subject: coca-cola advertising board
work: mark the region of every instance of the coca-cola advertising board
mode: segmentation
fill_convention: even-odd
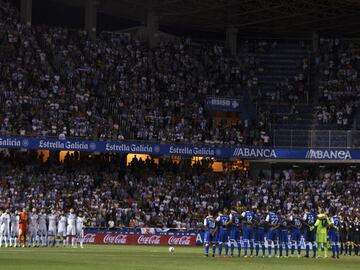
[[[196,246],[196,235],[166,235],[144,234],[125,234],[107,233],[96,232],[94,233],[85,233],[84,238],[84,243],[89,244],[95,244],[127,245],[144,245],[181,246]]]

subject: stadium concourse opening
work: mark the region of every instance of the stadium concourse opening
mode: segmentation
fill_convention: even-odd
[[[184,159],[191,162],[192,167],[202,162],[202,160],[206,161],[210,164],[211,168],[214,172],[234,171],[238,170],[249,171],[250,169],[250,165],[249,161],[240,159],[226,160],[217,160],[213,158],[209,158],[198,156],[191,157],[171,156],[167,156],[151,155],[139,153],[133,153],[129,154],[105,154],[109,160],[114,159],[120,159],[119,167],[124,167],[131,166],[132,163],[137,162],[150,162],[158,165],[161,160],[167,159],[176,164],[181,163]],[[80,160],[84,158],[91,158],[95,156],[100,156],[104,154],[96,152],[69,151],[65,150],[60,151],[42,150],[33,150],[29,152],[35,153],[44,163],[47,162],[50,157],[62,163],[69,159],[76,160]],[[4,153],[6,153],[10,150],[4,149],[3,148]],[[27,152],[30,150],[20,150],[23,152]]]
[[[48,162],[49,160],[56,161],[63,163],[69,160],[88,160],[99,158],[109,160],[116,160],[118,168],[127,168],[132,166],[137,163],[150,163],[156,165],[164,162],[168,162],[179,165],[184,162],[189,164],[189,166],[195,167],[202,163],[206,163],[210,170],[214,172],[234,172],[239,171],[246,172],[247,175],[255,178],[262,174],[272,178],[277,173],[283,169],[287,169],[291,168],[294,172],[299,172],[302,170],[312,170],[316,168],[336,168],[340,164],[352,168],[356,168],[360,165],[360,160],[317,160],[295,159],[279,159],[275,160],[261,159],[242,159],[238,158],[224,159],[219,159],[197,156],[187,156],[153,155],[138,153],[105,153],[93,152],[73,151],[61,150],[63,151],[41,150],[18,150],[2,149],[1,151],[5,156],[16,153],[26,153],[35,156],[44,163]]]

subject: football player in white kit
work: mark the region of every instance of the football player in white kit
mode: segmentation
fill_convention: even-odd
[[[36,212],[36,208],[33,208],[31,214],[30,213],[29,232],[29,241],[30,239],[29,246],[33,245],[32,246],[34,247],[38,245],[38,221],[39,217],[37,213]]]
[[[18,243],[19,227],[19,213],[16,209],[14,213],[11,213],[10,218],[11,226],[10,231],[11,235],[10,242],[10,246],[17,247]]]
[[[76,216],[73,208],[71,208],[69,213],[67,217],[67,243],[68,245],[70,241],[70,237],[71,237],[72,243],[72,247],[77,247],[75,246],[76,240]]]
[[[61,213],[58,222],[58,226],[57,237],[58,235],[57,241],[57,245],[59,245],[59,242],[62,241],[64,247],[66,244],[66,229],[67,217],[65,215],[64,211],[61,211]]]
[[[46,226],[47,219],[47,215],[44,208],[42,208],[38,216],[39,227],[38,231],[38,235],[41,241],[41,245],[43,246],[47,246],[47,224]]]
[[[8,247],[8,243],[10,242],[10,210],[8,209],[7,208],[5,212],[1,214],[0,219],[0,247],[2,247],[2,244],[4,240],[5,246],[6,247]]]
[[[57,233],[56,229],[57,217],[55,209],[51,210],[51,214],[49,215],[48,216],[48,245],[51,246],[55,246],[55,240]]]
[[[76,225],[77,241],[80,245],[81,248],[83,248],[84,236],[84,227],[85,219],[82,214],[80,211],[76,220]]]
[[[2,245],[3,239],[2,234],[3,236],[3,225],[2,227],[3,221],[3,212],[4,214],[3,210],[0,209],[0,248]]]

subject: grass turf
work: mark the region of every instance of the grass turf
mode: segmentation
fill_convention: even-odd
[[[203,249],[199,248],[184,248],[176,247],[174,254],[169,253],[168,247],[136,246],[85,246],[85,249],[57,248],[6,248],[0,249],[0,270],[54,270],[62,269],[77,270],[102,270],[127,269],[131,270],[136,269],[176,270],[181,269],[201,270],[224,269],[228,270],[237,269],[256,270],[254,269],[289,270],[305,269],[309,270],[313,269],[320,270],[360,269],[360,257],[343,257],[339,260],[329,258],[325,259],[285,258],[226,258],[222,257],[208,258],[203,257]]]

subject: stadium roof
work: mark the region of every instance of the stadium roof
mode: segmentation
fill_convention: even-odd
[[[202,31],[221,32],[229,25],[238,27],[240,33],[247,35],[252,34],[286,36],[310,36],[313,32],[339,34],[346,36],[360,36],[360,0],[97,0],[99,11],[120,17],[138,21],[144,21],[146,17],[147,7],[152,4],[158,11],[160,16],[160,26],[193,29]],[[83,0],[55,0],[71,5],[83,5]]]

